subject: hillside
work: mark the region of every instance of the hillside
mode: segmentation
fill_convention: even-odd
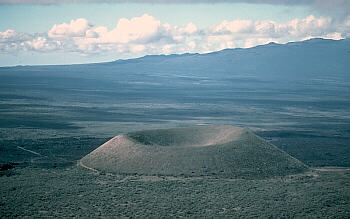
[[[236,76],[254,77],[265,80],[279,79],[296,80],[302,80],[331,75],[336,76],[345,76],[350,77],[347,70],[350,66],[349,62],[350,54],[350,39],[339,40],[312,39],[300,42],[293,42],[285,44],[278,44],[272,43],[251,48],[243,49],[239,48],[235,49],[226,49],[221,51],[204,54],[193,54],[171,55],[166,56],[162,55],[148,56],[136,59],[106,63],[113,66],[131,69],[132,72],[134,68],[142,71],[167,72],[171,74],[178,74],[177,73],[211,77],[229,77]]]
[[[238,78],[254,78],[262,80],[290,80],[297,81],[322,77],[350,77],[347,70],[350,68],[349,60],[350,56],[350,39],[338,40],[314,39],[298,42],[292,42],[285,44],[277,44],[273,43],[244,49],[240,48],[230,49],[204,54],[183,54],[161,55],[150,55],[134,59],[123,60],[119,60],[111,62],[74,65],[42,66],[21,66],[0,68],[0,75],[6,72],[15,75],[20,72],[26,71],[27,75],[60,76],[71,77],[75,78],[116,79],[121,76],[125,79],[133,79],[132,75],[145,76],[154,81],[161,81],[166,77],[173,77],[181,80],[184,75],[188,78],[195,77]],[[50,75],[54,71],[54,75]]]
[[[267,178],[291,174],[300,173],[308,169],[306,166],[297,160],[250,132],[241,128],[229,126],[198,126],[185,128],[163,129],[133,132],[117,136],[86,156],[81,161],[82,164],[90,168],[109,173],[124,174],[158,175],[177,176],[212,176],[234,178]]]

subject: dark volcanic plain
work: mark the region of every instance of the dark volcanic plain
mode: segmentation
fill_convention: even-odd
[[[96,217],[103,216],[148,217],[193,216],[206,217],[327,217],[346,218],[350,217],[350,67],[350,43],[349,39],[337,41],[316,39],[302,42],[283,45],[271,44],[248,49],[225,50],[208,54],[192,54],[161,56],[148,56],[137,59],[85,65],[0,67],[0,217],[9,218],[18,216],[41,217],[59,216]],[[128,174],[116,175],[88,170],[76,164],[80,159],[116,135],[128,132],[147,129],[194,126],[195,125],[230,125],[247,128],[258,135],[307,165],[310,170],[297,174],[259,178],[226,178],[214,176],[202,176],[196,177]]]

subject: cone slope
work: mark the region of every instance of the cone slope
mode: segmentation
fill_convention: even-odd
[[[195,127],[152,130],[132,132],[120,135],[113,138],[83,158],[81,162],[84,166],[109,173],[122,174],[158,175],[177,176],[212,176],[232,178],[266,178],[304,172],[307,168],[304,164],[279,149],[256,135],[244,129],[230,126],[199,126]]]

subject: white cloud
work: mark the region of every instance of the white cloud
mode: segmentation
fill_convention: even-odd
[[[138,44],[139,45],[133,45],[131,48],[131,52],[137,53],[142,52],[146,50],[146,46]]]
[[[97,27],[91,24],[85,19],[72,20],[69,24],[66,23],[54,25],[48,33],[49,39],[61,40],[63,46],[74,52],[91,53],[97,53],[101,51],[117,51],[120,53],[137,53],[146,52],[153,53],[162,52],[159,48],[166,44],[187,42],[187,38],[195,34],[198,29],[192,22],[183,27],[172,26],[167,23],[163,24],[152,16],[145,14],[141,16],[129,19],[123,18],[118,21],[116,27],[110,30],[105,27]]]
[[[337,23],[328,17],[321,17],[317,18],[311,14],[310,16],[300,19],[294,19],[284,23],[279,23],[275,21],[262,21],[242,20],[224,21],[217,25],[215,25],[209,28],[206,33],[206,45],[213,46],[219,48],[225,47],[229,48],[230,44],[234,46],[243,47],[248,47],[274,42],[282,43],[318,37],[326,38],[339,39],[344,38],[350,31],[350,27],[345,27],[346,23]]]
[[[286,28],[288,29],[289,33],[293,35],[294,36],[304,36],[306,33],[311,35],[320,36],[330,31],[332,31],[332,19],[330,18],[325,18],[323,17],[319,18],[315,18],[315,17],[311,15],[303,19],[295,19],[291,21],[286,24]]]
[[[311,15],[303,19],[294,19],[286,23],[278,23],[274,21],[262,21],[242,20],[224,21],[218,25],[211,27],[210,32],[215,35],[230,35],[235,36],[235,38],[241,37],[254,36],[255,38],[268,37],[279,38],[288,36],[295,37],[304,36],[305,34],[320,35],[328,31],[332,31],[332,18],[322,18],[324,17],[317,18]]]
[[[26,34],[17,32],[14,30],[9,29],[3,32],[0,32],[0,51],[1,53],[16,52],[22,50],[21,42],[22,43],[26,41],[31,40],[33,36]]]
[[[9,29],[3,32],[0,32],[0,43],[3,42],[16,42],[23,41],[27,40],[31,38],[31,36],[27,34],[16,32],[15,30]]]
[[[30,50],[46,52],[49,51],[56,50],[59,45],[59,43],[47,40],[47,38],[38,36],[40,37],[38,37],[33,39],[29,41],[22,42],[21,45],[22,46],[27,49]]]
[[[72,20],[68,25],[67,23],[57,24],[56,24],[49,30],[48,35],[51,38],[60,39],[64,39],[70,37],[86,37],[88,33],[89,36],[96,34],[89,29],[93,26],[84,18],[78,18],[80,19]]]
[[[252,20],[234,20],[229,22],[229,21],[224,20],[223,22],[218,25],[212,27],[212,32],[218,34],[223,34],[238,33],[251,32],[253,27],[254,27],[253,24]]]
[[[343,22],[335,21],[328,17],[316,17],[311,15],[304,18],[293,19],[287,22],[243,20],[222,21],[221,23],[199,30],[196,25],[192,23],[182,26],[171,25],[160,21],[147,13],[141,16],[129,19],[125,18],[120,19],[116,24],[115,28],[109,29],[103,26],[96,26],[92,24],[87,20],[83,18],[72,20],[68,23],[55,24],[48,32],[34,35],[17,32],[13,30],[7,30],[0,33],[0,52],[5,53],[24,51],[36,51],[40,52],[55,51],[59,51],[83,55],[106,53],[129,57],[148,54],[198,52],[208,52],[215,51],[227,48],[244,47],[250,47],[271,42],[282,43],[290,41],[295,41],[318,37],[337,39],[345,38],[350,36],[350,16]]]
[[[140,17],[136,17],[129,20],[125,18],[120,19],[116,27],[112,30],[104,35],[101,40],[104,42],[113,43],[120,43],[141,42],[146,43],[156,39],[160,34],[161,22],[157,20],[153,17],[147,14],[145,14]]]

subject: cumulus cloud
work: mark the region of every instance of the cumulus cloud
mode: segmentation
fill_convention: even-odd
[[[153,17],[147,14],[145,14],[140,17],[136,17],[129,20],[125,18],[120,19],[115,29],[106,34],[106,35],[102,40],[109,42],[119,43],[140,42],[146,43],[155,40],[161,36],[161,22],[157,20]]]
[[[350,26],[347,25],[348,21],[342,22],[340,23],[329,17],[317,17],[310,15],[305,18],[299,19],[294,19],[284,23],[280,23],[275,21],[262,21],[242,20],[224,21],[217,25],[212,26],[206,30],[205,39],[208,52],[214,48],[247,47],[269,43],[269,42],[284,43],[291,41],[297,41],[313,38],[317,38],[340,39],[349,37]]]
[[[81,19],[71,20],[70,24],[64,23],[60,24],[56,24],[49,30],[48,35],[50,38],[63,39],[69,37],[88,37],[92,35],[94,35],[94,33],[89,30],[92,26],[86,19],[80,18]]]
[[[7,53],[25,51],[35,51],[39,52],[60,51],[82,55],[87,55],[105,53],[128,56],[136,56],[148,54],[163,54],[193,52],[208,52],[215,51],[227,48],[244,47],[250,47],[271,42],[282,43],[319,37],[333,39],[342,39],[350,36],[350,16],[344,21],[340,22],[328,17],[316,17],[311,15],[304,18],[293,19],[287,22],[278,22],[271,20],[260,21],[248,20],[239,20],[223,21],[220,23],[200,30],[193,22],[183,26],[171,25],[167,23],[163,23],[151,15],[145,14],[141,16],[129,19],[123,18],[119,20],[114,28],[110,29],[103,26],[97,26],[82,18],[72,20],[67,23],[55,24],[46,33],[34,34],[19,33],[14,30],[7,30],[0,33],[0,53]]]
[[[273,21],[262,21],[242,20],[224,21],[218,25],[212,26],[209,30],[209,35],[226,35],[231,36],[235,39],[254,38],[256,39],[261,38],[270,38],[281,39],[286,38],[297,39],[306,35],[317,37],[321,37],[324,35],[334,31],[333,20],[327,16],[327,18],[323,17],[317,18],[312,15],[302,19],[294,19],[288,22],[284,23],[280,23]]]
[[[72,52],[89,53],[97,53],[103,51],[116,51],[120,53],[135,53],[148,52],[152,53],[157,51],[160,52],[162,46],[166,45],[187,43],[188,38],[196,34],[198,30],[195,24],[189,23],[185,26],[174,26],[164,23],[147,14],[142,15],[142,16],[129,19],[123,18],[118,21],[116,27],[110,30],[102,26],[95,26],[91,24],[85,19],[81,18],[76,20],[72,20],[68,23],[56,24],[48,31],[48,38],[59,41],[63,47]],[[193,42],[192,44],[191,48],[193,48]]]
[[[34,37],[32,35],[17,32],[14,30],[9,29],[3,32],[0,32],[0,52],[4,53],[11,52],[15,52],[19,50],[21,50],[21,44],[32,39]]]
[[[29,34],[19,33],[14,30],[9,29],[3,32],[0,32],[0,42],[5,42],[10,43],[15,42],[13,43],[24,41],[29,39],[32,37]]]

